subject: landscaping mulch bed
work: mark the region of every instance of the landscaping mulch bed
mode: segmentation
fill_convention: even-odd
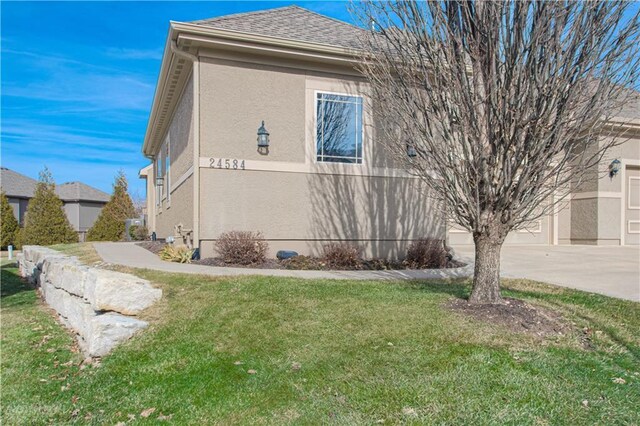
[[[309,256],[300,255],[286,260],[268,259],[264,262],[245,265],[244,264],[228,263],[224,262],[221,258],[205,258],[190,262],[194,264],[221,267],[227,267],[257,269],[278,269],[301,270],[372,270],[402,270],[429,269],[427,268],[412,268],[400,261],[391,261],[380,259],[362,259],[358,264],[348,267],[332,265],[325,262],[320,258]],[[146,249],[157,255],[167,243],[163,241],[145,241],[137,243],[137,245]],[[445,268],[458,268],[466,265],[465,263],[455,260],[450,260]]]
[[[163,249],[166,244],[166,242],[162,241],[145,241],[135,244],[146,249],[152,252],[152,253],[157,254]]]
[[[230,263],[225,263],[222,259],[218,258],[203,258],[205,259],[196,260],[192,261],[192,264],[207,265],[207,266],[226,267],[244,268],[263,269],[284,269],[283,265],[278,260],[274,259],[268,259],[264,262],[260,263],[256,263],[247,265]]]
[[[364,259],[356,265],[349,267],[332,265],[325,262],[319,258],[301,255],[286,260],[268,259],[265,262],[246,265],[231,263],[225,263],[221,258],[207,258],[196,260],[191,263],[196,264],[223,267],[232,267],[256,269],[277,269],[300,270],[341,270],[346,271],[369,270],[373,271],[388,270],[402,270],[415,269],[408,267],[400,261],[388,261],[377,259]],[[450,261],[446,268],[457,268],[465,265],[464,263],[456,261]]]
[[[521,300],[505,298],[503,304],[479,305],[470,304],[465,299],[456,299],[448,304],[448,308],[482,321],[502,325],[513,331],[526,333],[542,337],[567,334],[571,329],[571,325],[558,312],[545,308],[531,305]]]

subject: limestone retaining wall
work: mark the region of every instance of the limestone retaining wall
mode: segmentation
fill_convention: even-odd
[[[36,246],[25,246],[18,260],[21,275],[40,288],[42,297],[59,315],[62,322],[76,333],[79,345],[86,356],[103,356],[119,343],[130,338],[133,334],[147,326],[146,322],[134,317],[161,298],[162,291],[151,286],[149,282],[129,274],[86,266],[82,264],[75,258],[44,247]]]

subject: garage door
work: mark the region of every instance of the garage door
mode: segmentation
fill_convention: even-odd
[[[624,228],[626,245],[640,245],[640,167],[630,167],[628,166],[625,174],[626,178],[625,203],[625,224]]]

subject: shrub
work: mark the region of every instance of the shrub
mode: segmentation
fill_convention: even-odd
[[[245,265],[265,262],[266,258],[266,254],[268,250],[268,244],[265,240],[261,232],[237,231],[232,231],[221,234],[215,244],[217,250],[220,256],[225,263],[229,263]]]
[[[361,256],[361,250],[358,246],[346,243],[331,243],[323,247],[323,253],[322,260],[331,268],[360,269],[362,261]]]
[[[121,170],[117,175],[113,187],[113,193],[108,203],[102,209],[95,223],[89,230],[87,234],[87,241],[119,241],[123,239],[125,235],[125,220],[135,216],[135,210],[131,199],[127,191],[128,184],[124,174]]]
[[[281,265],[286,269],[297,270],[321,270],[326,268],[326,264],[319,259],[315,257],[306,256],[302,255],[298,255],[281,261]]]
[[[408,248],[405,263],[407,267],[415,269],[436,268],[443,268],[447,266],[447,254],[442,240],[426,238],[413,241]]]
[[[18,221],[16,219],[12,208],[3,190],[0,194],[0,240],[1,238],[0,247],[4,248],[10,245],[17,246],[16,241],[18,237],[19,229]]]
[[[148,229],[146,226],[142,225],[143,226],[135,225],[131,225],[128,232],[131,239],[135,241],[143,241],[147,239],[148,237]]]
[[[129,228],[128,232],[129,236],[132,240],[137,240],[136,235],[137,235],[137,231],[139,227],[138,225],[131,225]]]
[[[40,180],[36,186],[34,196],[29,202],[25,218],[25,224],[21,236],[21,244],[26,245],[50,245],[62,243],[71,243],[78,242],[78,236],[70,224],[64,211],[62,202],[55,192],[55,184],[49,171],[46,167],[40,174]]]
[[[158,254],[161,259],[166,261],[182,263],[191,263],[192,256],[193,254],[193,250],[189,249],[185,246],[180,246],[166,245]]]
[[[143,241],[148,239],[149,237],[149,232],[148,228],[144,225],[137,227],[134,234],[133,239],[139,241]]]

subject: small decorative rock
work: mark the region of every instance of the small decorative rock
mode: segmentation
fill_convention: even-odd
[[[294,251],[285,250],[281,250],[277,252],[276,256],[279,260],[283,260],[298,256],[298,253]]]

